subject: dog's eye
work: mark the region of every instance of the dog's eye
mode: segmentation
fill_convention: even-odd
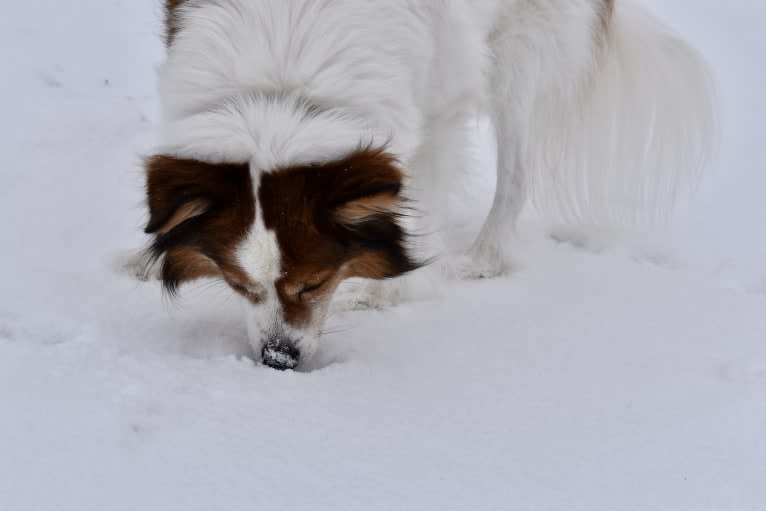
[[[299,294],[300,299],[304,298],[304,295],[317,291],[323,287],[330,279],[326,278],[318,282],[304,285]]]
[[[318,290],[326,284],[329,279],[326,279],[319,282],[312,284],[306,284],[302,290],[302,293],[310,293],[314,291]]]
[[[263,296],[261,291],[250,286],[243,285],[238,283],[230,283],[231,287],[236,291],[246,297],[251,301],[257,303],[263,301]]]

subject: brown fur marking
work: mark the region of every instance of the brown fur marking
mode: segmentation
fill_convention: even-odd
[[[249,282],[245,273],[236,262],[234,251],[251,226],[255,217],[255,207],[248,164],[215,164],[160,155],[147,160],[147,193],[150,215],[146,233],[156,234],[152,250],[156,258],[165,254],[162,276],[166,289],[172,292],[183,282],[201,277],[216,276],[222,277],[236,290],[252,301],[260,301],[263,292],[258,283]]]
[[[257,195],[265,227],[275,232],[280,251],[281,276],[275,284],[286,322],[296,326],[308,325],[315,310],[328,301],[339,282],[348,277],[389,278],[419,267],[407,254],[405,233],[399,225],[397,209],[403,174],[393,158],[382,150],[366,149],[339,161],[324,164],[281,169],[262,174]],[[164,256],[162,278],[166,289],[172,293],[184,282],[203,277],[222,277],[234,290],[256,304],[264,300],[267,283],[253,282],[236,259],[235,251],[255,221],[256,207],[248,164],[215,164],[160,155],[147,160],[147,193],[150,216],[145,232],[156,235],[151,250],[155,257]]]
[[[198,251],[187,247],[179,247],[169,250],[166,254],[165,264],[170,267],[165,270],[178,276],[179,279],[187,281],[208,277],[221,277],[221,272],[217,265],[210,259]]]
[[[381,279],[401,274],[418,266],[406,255],[405,234],[398,224],[396,211],[403,174],[392,157],[381,150],[370,149],[360,151],[342,160],[321,165],[282,169],[262,175],[257,197],[263,212],[265,226],[275,232],[281,252],[283,277],[275,283],[287,322],[299,326],[309,323],[315,306],[328,300],[337,286],[343,279],[353,276]]]

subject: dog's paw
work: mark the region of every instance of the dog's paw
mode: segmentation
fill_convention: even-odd
[[[382,280],[355,282],[350,286],[340,289],[333,301],[333,309],[338,312],[358,310],[385,309],[420,298],[425,298],[429,295],[428,291],[430,287],[427,282],[414,281],[411,275],[388,280]]]
[[[449,273],[457,279],[483,279],[492,278],[508,274],[511,270],[511,264],[502,257],[498,255],[488,256],[484,254],[470,252],[452,257],[450,264]]]
[[[594,253],[601,253],[608,247],[618,238],[618,233],[612,230],[592,228],[588,229],[582,228],[576,228],[569,226],[555,226],[551,231],[549,235],[550,239],[557,243],[568,245],[574,248]]]
[[[110,260],[109,265],[115,273],[128,276],[135,279],[143,281],[154,280],[159,280],[162,264],[161,259],[152,259],[142,250],[127,250],[113,254]]]
[[[403,279],[393,279],[395,280],[373,281],[368,282],[361,286],[357,293],[346,302],[348,310],[383,309],[398,305],[407,301],[406,284]]]

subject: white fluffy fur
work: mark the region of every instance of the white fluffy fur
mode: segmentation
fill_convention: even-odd
[[[327,162],[344,157],[361,146],[386,144],[388,138],[363,119],[341,109],[325,110],[311,104],[304,98],[293,96],[269,96],[255,92],[227,98],[218,106],[166,123],[163,147],[159,149],[162,153],[216,163],[234,163],[249,162],[252,169],[260,171],[296,165]],[[257,129],[259,125],[268,129]]]
[[[679,193],[693,185],[712,141],[711,86],[705,68],[697,54],[631,0],[617,0],[606,34],[601,29],[603,0],[431,0],[191,0],[178,16],[182,27],[159,74],[165,117],[165,152],[217,161],[251,161],[259,168],[329,159],[370,141],[386,141],[412,175],[414,191],[438,220],[440,196],[469,163],[464,156],[465,121],[478,112],[491,113],[498,137],[498,190],[494,210],[474,250],[480,256],[498,250],[496,238],[505,237],[528,192],[539,209],[557,214],[559,218],[601,225],[663,215]],[[305,114],[308,107],[320,112],[315,116]]]
[[[696,182],[706,162],[713,140],[712,82],[700,57],[687,45],[651,16],[630,1],[616,0],[614,14],[602,49],[583,61],[588,65],[574,83],[557,81],[554,74],[543,82],[542,90],[535,98],[530,124],[527,160],[531,197],[539,209],[557,214],[560,219],[600,226],[659,220],[668,214],[676,199]]]
[[[255,173],[281,165],[328,160],[369,142],[386,143],[411,176],[408,192],[426,212],[420,231],[441,232],[447,193],[457,174],[468,169],[466,125],[473,115],[485,113],[492,118],[498,141],[497,189],[492,209],[462,269],[466,275],[487,276],[503,272],[507,238],[528,195],[541,210],[562,219],[600,226],[663,216],[680,193],[694,185],[712,141],[711,83],[704,65],[697,54],[632,0],[615,0],[612,18],[604,24],[605,0],[190,0],[178,14],[180,28],[159,75],[165,122],[163,150],[210,161],[249,161]],[[426,252],[440,251],[438,243]]]

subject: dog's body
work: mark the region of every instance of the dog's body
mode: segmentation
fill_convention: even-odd
[[[491,211],[460,272],[467,276],[494,276],[505,271],[505,241],[527,197],[569,219],[601,224],[661,209],[697,172],[711,136],[710,91],[705,70],[695,53],[628,0],[166,0],[168,59],[159,72],[164,121],[160,153],[147,162],[150,221],[146,231],[156,235],[150,254],[168,288],[200,276],[222,277],[246,299],[252,346],[272,366],[287,367],[313,352],[332,292],[349,275],[384,280],[416,269],[422,257],[440,251],[438,242],[412,256],[407,243],[407,230],[440,232],[449,184],[470,165],[466,152],[468,121],[479,113],[491,116],[498,141],[497,191]],[[402,193],[427,213],[420,219],[402,216]]]

